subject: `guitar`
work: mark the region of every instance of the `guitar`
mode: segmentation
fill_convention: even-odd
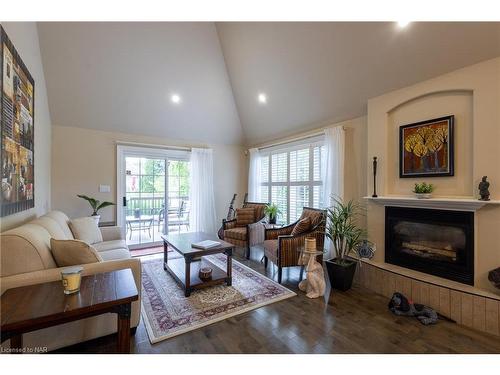
[[[230,201],[228,212],[226,217],[226,221],[229,221],[234,219],[235,215],[234,204],[237,194],[235,193],[232,198],[231,203]],[[224,225],[222,225],[220,229],[218,231],[218,237],[223,240],[224,236]]]

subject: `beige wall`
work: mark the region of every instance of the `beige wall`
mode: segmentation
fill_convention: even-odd
[[[500,199],[500,57],[464,68],[406,88],[388,93],[370,100],[368,104],[368,159],[374,156],[379,157],[378,188],[379,195],[411,195],[411,188],[415,182],[425,180],[436,185],[435,196],[460,197],[477,197],[477,185],[483,175],[488,175],[491,182],[490,190],[492,199]],[[418,179],[399,179],[398,168],[398,127],[403,124],[452,114],[456,117],[455,134],[455,176],[451,177]],[[475,286],[487,290],[498,292],[487,280],[487,272],[500,264],[500,208],[492,206],[481,209],[476,213],[475,266]],[[374,203],[369,205],[368,216],[368,228],[370,237],[377,245],[376,262],[384,262],[384,208]],[[371,193],[371,168],[367,169],[368,189]]]
[[[327,127],[343,126],[346,130],[345,135],[345,161],[344,184],[344,199],[347,200],[353,199],[363,203],[362,197],[366,196],[366,188],[367,184],[366,180],[367,156],[366,152],[367,148],[367,118],[364,116],[314,129],[310,131],[292,135],[288,137],[277,139],[272,142],[282,142],[318,133],[318,131]],[[262,147],[269,143],[259,144],[252,147]]]
[[[172,140],[113,132],[107,132],[80,128],[53,126],[52,131],[53,154],[52,161],[52,207],[65,212],[71,217],[78,217],[90,214],[88,203],[76,197],[76,194],[85,194],[95,197],[100,200],[108,200],[116,202],[116,141],[123,141],[175,146],[208,147],[214,149],[214,161],[215,199],[218,221],[226,216],[229,203],[233,193],[238,193],[238,205],[243,198],[247,185],[247,167],[243,146],[194,144],[187,144]],[[115,221],[116,208],[113,207],[102,209],[102,221]],[[99,184],[111,185],[111,193],[98,193]]]
[[[35,208],[8,216],[0,219],[0,231],[6,230],[22,223],[36,216],[42,215],[50,209],[51,169],[51,122],[48,105],[44,74],[41,58],[36,23],[1,23],[34,79],[35,83],[35,119],[34,117],[35,149],[34,161],[35,167]]]

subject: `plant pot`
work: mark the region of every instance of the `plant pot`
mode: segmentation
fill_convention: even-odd
[[[276,220],[277,220],[276,216],[270,216],[269,219],[269,224],[276,224]]]
[[[356,261],[350,260],[346,260],[344,264],[337,263],[337,258],[333,258],[325,261],[331,286],[335,289],[343,291],[347,291],[351,288],[356,268]]]
[[[416,198],[419,199],[430,199],[432,196],[432,194],[430,193],[415,193]]]
[[[98,215],[92,215],[91,218],[93,218],[96,222],[97,225],[99,225],[100,217],[102,216]]]

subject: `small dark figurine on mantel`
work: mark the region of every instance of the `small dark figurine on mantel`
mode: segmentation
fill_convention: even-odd
[[[480,193],[480,197],[479,200],[485,201],[489,201],[490,199],[490,195],[489,188],[490,184],[487,180],[487,176],[483,176],[481,181],[479,184],[478,188]]]

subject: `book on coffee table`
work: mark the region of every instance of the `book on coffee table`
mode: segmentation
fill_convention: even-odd
[[[205,240],[195,243],[193,243],[192,246],[194,248],[204,249],[208,249],[216,247],[221,245],[221,243],[216,241],[209,240]]]

